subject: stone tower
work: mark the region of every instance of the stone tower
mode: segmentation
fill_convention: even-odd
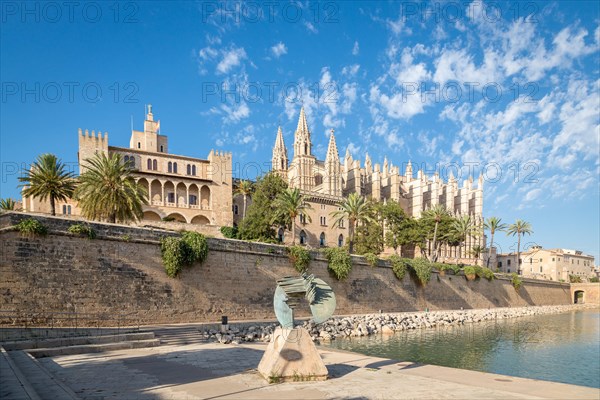
[[[313,173],[313,169],[316,160],[312,153],[312,145],[310,132],[307,123],[303,106],[300,113],[298,124],[295,134],[294,145],[294,155],[291,166],[290,186],[296,188],[303,190],[312,190],[315,185],[315,177]]]
[[[103,153],[107,155],[109,154],[108,149],[108,134],[106,131],[103,136],[99,130],[97,134],[93,129],[90,133],[87,129],[83,132],[80,128],[78,131],[79,145],[78,157],[79,169],[81,175],[85,170],[85,160],[92,158],[97,153]]]
[[[148,109],[144,123],[144,132],[140,131],[132,130],[132,133],[130,141],[130,148],[133,149],[150,152],[168,153],[168,140],[167,136],[159,134],[160,128],[160,121],[154,121],[151,104],[149,104]]]
[[[325,163],[324,192],[331,195],[340,196],[342,195],[341,170],[341,166],[333,129],[332,129],[329,142]]]
[[[288,162],[288,158],[287,149],[284,141],[282,132],[281,127],[279,127],[275,143],[272,154],[272,170],[278,173],[285,179],[287,178]]]

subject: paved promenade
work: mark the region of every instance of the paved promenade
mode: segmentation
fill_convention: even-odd
[[[300,382],[268,385],[255,370],[267,345],[261,344],[227,345],[207,343],[112,351],[104,353],[72,355],[38,359],[46,369],[69,386],[80,397],[86,399],[314,399],[492,399],[600,399],[600,390],[591,388],[434,366],[401,362],[320,348],[320,352],[330,372],[330,379],[322,382]]]

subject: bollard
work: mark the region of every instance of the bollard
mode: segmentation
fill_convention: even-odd
[[[228,323],[228,317],[226,316],[222,316],[221,323],[221,333],[226,333],[229,328]]]

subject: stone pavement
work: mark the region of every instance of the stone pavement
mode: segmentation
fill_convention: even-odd
[[[268,384],[255,371],[267,345],[261,344],[224,345],[208,343],[113,351],[104,353],[59,356],[38,359],[46,369],[73,389],[78,396],[84,399],[314,399],[396,399],[400,398],[441,399],[600,399],[600,390],[591,388],[442,367],[402,362],[335,350],[318,348],[331,374],[328,381]]]

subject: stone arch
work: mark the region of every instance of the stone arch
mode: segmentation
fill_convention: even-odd
[[[149,200],[150,196],[150,185],[147,179],[145,178],[140,178],[137,182],[139,186],[143,187],[146,192],[147,197]]]
[[[150,186],[149,199],[151,203],[151,204],[162,205],[162,200],[163,202],[162,195],[163,197],[162,190],[162,185],[160,181],[156,179],[151,182]]]
[[[145,211],[143,214],[143,220],[156,221],[161,221],[162,219],[160,215],[156,212],[152,211]]]
[[[179,182],[176,186],[176,199],[177,207],[185,207],[187,204],[187,188],[186,186],[183,182]]]
[[[305,231],[303,230],[302,229],[299,236],[300,238],[300,244],[303,245],[307,244],[307,235]]]
[[[165,201],[168,205],[173,206],[175,206],[176,201],[175,190],[175,185],[170,181],[166,181],[164,185]]]
[[[573,303],[576,304],[584,304],[585,302],[585,291],[583,290],[575,290],[574,292],[573,299]]]
[[[338,238],[338,247],[342,247],[344,244],[344,238],[343,234],[340,234]]]
[[[315,176],[315,185],[317,186],[323,184],[323,175],[319,173],[318,172]]]
[[[188,204],[193,208],[198,208],[198,207],[200,203],[200,192],[198,186],[193,183],[189,186],[188,191],[189,192],[188,199]]]
[[[170,214],[166,217],[170,219],[172,218],[177,222],[187,223],[187,221],[184,216],[178,213],[172,213]]]
[[[205,216],[201,215],[196,215],[196,216],[192,218],[191,223],[194,224],[202,225],[206,225],[210,224],[210,220]]]
[[[319,239],[320,241],[320,245],[321,247],[325,247],[326,245],[326,236],[324,232],[321,232]]]
[[[201,205],[202,209],[210,209],[211,207],[211,192],[209,187],[205,185],[203,185],[200,191],[200,193]]]

